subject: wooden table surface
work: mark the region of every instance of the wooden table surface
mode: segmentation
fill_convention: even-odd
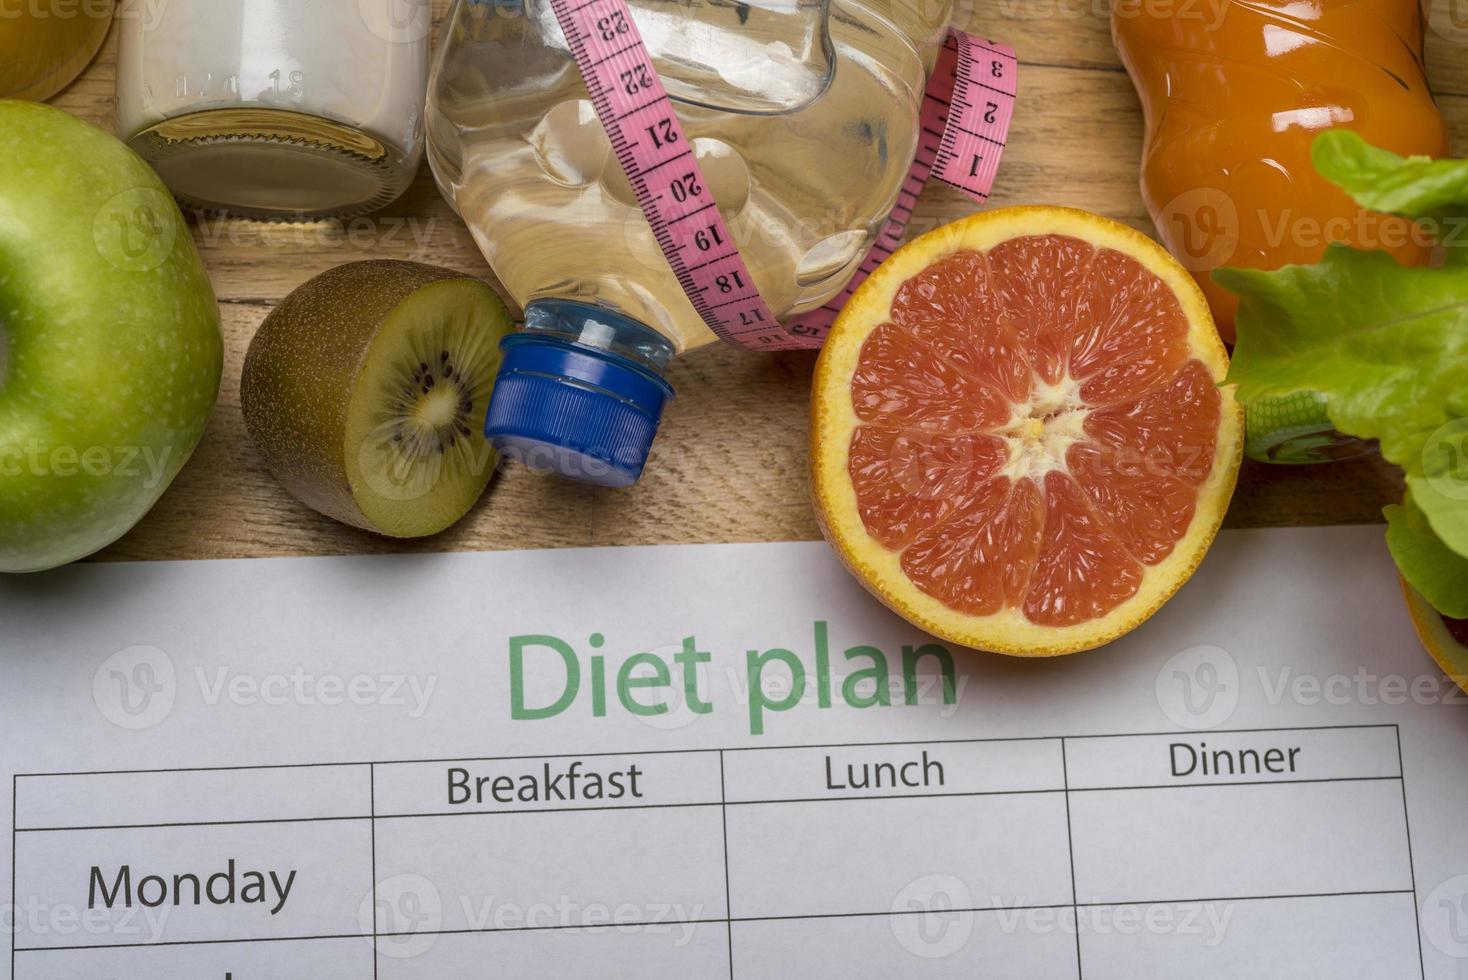
[[[348,222],[288,225],[206,220],[194,232],[221,304],[226,356],[221,398],[202,444],[180,477],[154,510],[133,532],[98,557],[105,561],[817,539],[819,534],[808,503],[806,410],[814,355],[747,355],[720,346],[691,354],[675,367],[670,378],[679,390],[644,480],[632,490],[606,492],[511,468],[498,475],[478,507],[456,528],[432,540],[408,543],[388,541],[332,522],[294,501],[265,471],[249,442],[240,415],[238,381],[244,352],[254,331],[276,303],[306,279],[339,264],[366,258],[403,258],[443,265],[495,281],[468,233],[439,195],[425,166],[408,195],[379,214]],[[1143,129],[1136,95],[1110,44],[1107,0],[978,0],[972,29],[1013,43],[1021,54],[1021,107],[993,204],[1050,203],[1086,208],[1151,232],[1136,183]],[[1400,495],[1400,480],[1390,465],[1375,462],[1291,469],[1248,465],[1228,521],[1233,527],[1379,522],[1380,508]],[[1468,155],[1468,31],[1468,24],[1455,41],[1434,34],[1429,47],[1434,90],[1455,134],[1455,156]],[[53,102],[111,130],[116,59],[116,29],[88,72]],[[946,187],[925,194],[914,223],[919,232],[970,211],[971,204]],[[1445,18],[1463,0],[1434,0]],[[449,2],[435,0],[440,20]]]

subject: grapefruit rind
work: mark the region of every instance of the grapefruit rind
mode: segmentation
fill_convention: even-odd
[[[1168,557],[1148,569],[1138,592],[1101,618],[1069,626],[1043,626],[1030,621],[1019,608],[1011,607],[986,617],[959,613],[916,587],[901,566],[901,553],[882,546],[866,531],[848,468],[853,435],[860,424],[850,393],[864,344],[871,332],[887,321],[899,288],[928,267],[960,250],[986,251],[1017,236],[1067,235],[1132,257],[1171,288],[1186,314],[1190,352],[1221,385],[1229,360],[1204,296],[1191,276],[1157,242],[1128,227],[1085,211],[1054,207],[1015,207],[979,213],[917,238],[893,254],[855,293],[832,328],[816,368],[812,404],[812,486],[818,519],[828,540],[854,575],[890,609],[939,638],[967,647],[1019,657],[1055,657],[1095,649],[1126,635],[1151,617],[1192,577],[1217,535],[1235,487],[1243,456],[1244,412],[1231,386],[1220,388],[1222,411],[1212,467],[1199,490],[1198,507],[1191,523]]]
[[[1415,588],[1402,579],[1402,586],[1411,618],[1418,635],[1427,651],[1449,678],[1463,690],[1468,693],[1468,650],[1453,637],[1442,617]]]

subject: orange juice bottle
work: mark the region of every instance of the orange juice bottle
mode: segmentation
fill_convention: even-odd
[[[1143,196],[1165,244],[1197,278],[1208,297],[1224,339],[1233,342],[1236,300],[1210,280],[1211,269],[1225,265],[1266,269],[1318,261],[1331,241],[1392,252],[1404,264],[1421,263],[1430,256],[1430,242],[1408,221],[1364,212],[1343,192],[1318,175],[1311,163],[1310,145],[1321,130],[1341,126],[1356,130],[1369,142],[1403,155],[1443,156],[1448,149],[1445,126],[1427,86],[1423,58],[1423,23],[1417,0],[1211,0],[1201,3],[1156,3],[1149,0],[1116,0],[1113,6],[1113,38],[1142,99],[1147,135],[1142,178]]]

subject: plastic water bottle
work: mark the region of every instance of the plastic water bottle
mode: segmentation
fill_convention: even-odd
[[[429,156],[440,187],[466,222],[501,281],[525,309],[526,331],[509,338],[485,432],[505,455],[585,482],[625,487],[639,478],[672,388],[662,376],[673,357],[715,341],[674,276],[599,120],[555,14],[546,0],[458,0],[429,88]],[[953,0],[630,0],[629,6],[721,213],[769,309],[783,320],[815,309],[837,297],[861,264],[896,201],[918,147],[923,92],[953,16]]]

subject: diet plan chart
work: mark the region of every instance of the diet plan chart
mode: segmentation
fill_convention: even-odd
[[[1394,573],[1377,528],[1227,532],[1193,583],[1147,627],[1103,652],[1055,661],[1016,661],[945,646],[886,613],[816,544],[71,567],[34,593],[21,582],[0,592],[7,683],[0,693],[5,939],[0,976],[54,980],[163,977],[326,980],[501,975],[575,977],[1204,977],[1461,978],[1468,960],[1468,702],[1423,654],[1389,586]]]

